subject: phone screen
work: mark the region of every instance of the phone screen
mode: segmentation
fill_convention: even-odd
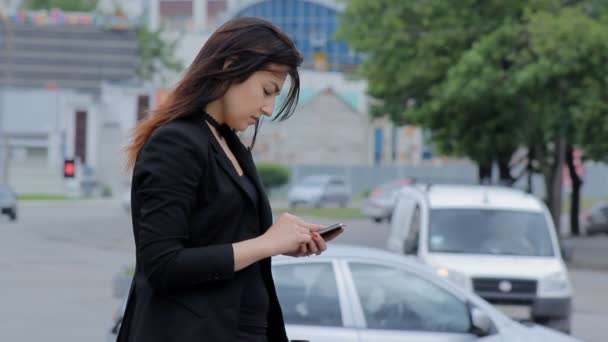
[[[337,230],[341,229],[341,228],[345,227],[345,224],[341,223],[336,223],[320,230],[317,232],[324,238],[330,235]]]

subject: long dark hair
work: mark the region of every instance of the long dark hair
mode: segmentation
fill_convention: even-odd
[[[297,104],[300,86],[299,74],[297,68],[302,64],[302,56],[291,39],[271,22],[260,18],[250,17],[242,17],[228,21],[216,30],[206,42],[176,87],[158,107],[145,119],[139,122],[134,130],[131,143],[127,148],[129,168],[133,167],[139,152],[155,129],[175,119],[201,112],[207,104],[222,97],[232,84],[237,84],[245,81],[254,73],[263,69],[270,63],[287,66],[290,79],[290,89],[281,107],[272,120],[284,120],[292,114]],[[257,123],[250,148],[254,146],[259,126]]]

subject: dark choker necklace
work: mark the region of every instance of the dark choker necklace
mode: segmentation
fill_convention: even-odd
[[[217,132],[220,136],[224,136],[225,135],[225,131],[228,127],[224,124],[221,124],[217,121],[208,113],[204,111],[203,110],[203,115],[205,120],[215,128]]]

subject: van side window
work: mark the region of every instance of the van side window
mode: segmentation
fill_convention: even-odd
[[[416,205],[412,217],[408,231],[408,234],[405,240],[404,247],[404,252],[407,254],[418,254],[418,246],[420,226],[420,206]]]

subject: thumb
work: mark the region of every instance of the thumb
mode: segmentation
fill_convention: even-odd
[[[314,232],[318,231],[326,227],[325,225],[314,224],[310,223],[303,222],[301,225],[302,226],[308,229],[310,230],[308,231]]]

